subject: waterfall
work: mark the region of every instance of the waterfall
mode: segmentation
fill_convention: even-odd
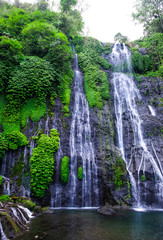
[[[29,219],[33,218],[33,214],[29,209],[19,205],[17,206],[24,211],[27,215]]]
[[[1,220],[0,218],[0,230],[1,236],[1,240],[8,240],[8,239],[5,234],[2,227]]]
[[[8,195],[12,194],[11,193],[11,183],[10,179],[4,176],[3,177],[3,194]]]
[[[78,206],[78,182],[81,180],[78,180],[77,175],[79,165],[83,168],[82,191],[82,200],[81,207],[87,207],[98,206],[98,187],[97,166],[96,164],[94,150],[91,138],[91,131],[89,111],[89,106],[84,92],[83,81],[83,75],[80,70],[78,66],[78,59],[76,53],[74,56],[74,65],[75,63],[74,72],[75,76],[74,79],[74,103],[72,112],[72,116],[70,136],[70,165],[69,184],[68,182],[69,188],[69,195],[70,201],[69,206]],[[81,165],[79,163],[81,160]]]
[[[152,106],[148,105],[149,110],[152,116],[156,116],[156,114],[154,108]]]
[[[134,206],[138,208],[145,204],[141,200],[141,183],[140,174],[142,170],[145,175],[147,166],[153,169],[153,174],[157,180],[155,184],[155,195],[163,196],[162,194],[163,190],[163,173],[160,161],[157,156],[155,150],[153,150],[154,156],[149,150],[143,136],[142,125],[142,121],[140,118],[136,103],[136,99],[141,99],[140,93],[135,84],[133,79],[132,70],[131,59],[131,55],[128,49],[125,45],[117,45],[119,44],[113,46],[112,52],[110,55],[110,62],[113,66],[115,71],[113,74],[112,81],[114,88],[114,103],[116,119],[116,124],[118,139],[118,146],[121,152],[123,160],[125,161],[129,175],[132,188],[133,196],[135,200]],[[126,133],[126,129],[130,129],[130,133],[132,131],[133,135],[132,139],[129,139],[128,133]],[[150,113],[153,115],[153,112]]]

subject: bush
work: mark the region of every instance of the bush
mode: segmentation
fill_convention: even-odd
[[[80,167],[78,169],[78,175],[77,175],[79,180],[82,180],[83,178],[83,169],[84,168]]]
[[[24,146],[28,144],[28,141],[25,135],[22,133],[18,131],[12,131],[11,133],[7,133],[5,134],[5,138],[7,142],[9,149],[15,150],[19,148],[18,147]]]
[[[51,87],[55,80],[55,74],[52,65],[48,62],[44,60],[37,57],[27,57],[20,65],[19,69],[18,70],[13,77],[9,82],[9,88],[8,92],[10,96],[11,97],[8,97],[9,101],[12,101],[12,99],[17,99],[23,101],[29,98],[35,97],[41,99],[39,98],[44,99],[47,95],[47,93],[51,91]]]
[[[66,156],[65,155],[62,159],[61,166],[61,180],[63,184],[66,184],[68,182],[69,170],[69,158]]]
[[[0,201],[5,201],[3,202],[9,201],[10,197],[7,195],[1,195],[0,197]]]
[[[54,172],[54,153],[58,150],[59,144],[59,134],[57,130],[55,129],[51,129],[50,133],[50,137],[45,134],[41,135],[39,140],[38,141],[38,145],[37,147],[33,149],[33,152],[30,160],[31,164],[31,184],[32,194],[37,197],[39,198],[43,198],[44,196],[45,191],[49,185],[52,180],[52,176]]]

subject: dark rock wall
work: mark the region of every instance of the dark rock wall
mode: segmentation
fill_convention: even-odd
[[[113,87],[110,81],[110,102],[104,102],[104,106],[102,110],[98,110],[97,108],[90,109],[90,119],[93,143],[95,151],[95,156],[97,160],[98,166],[99,191],[100,199],[100,205],[104,205],[108,204],[113,205],[120,204],[131,204],[131,189],[127,172],[124,163],[122,164],[120,160],[120,153],[116,146],[117,142],[115,123],[113,95]],[[43,118],[38,122],[34,123],[30,120],[28,121],[24,132],[29,140],[29,145],[16,151],[10,151],[6,152],[6,166],[3,174],[7,177],[13,178],[13,186],[11,193],[20,196],[29,194],[30,176],[29,172],[30,166],[30,153],[36,145],[31,137],[40,133],[49,133],[50,128],[56,128],[60,134],[60,145],[62,146],[63,156],[70,156],[69,140],[71,121],[71,113],[67,119],[62,111],[62,104],[60,100],[56,98],[55,106],[51,107],[51,112],[49,117]],[[141,82],[136,82],[140,90],[142,96],[142,100],[137,102],[138,109],[140,116],[143,122],[142,126],[145,140],[153,155],[156,152],[158,158],[162,161],[163,151],[163,144],[161,132],[163,128],[163,119],[162,115],[163,111],[163,107],[161,104],[162,79],[154,78],[141,77]],[[131,153],[133,134],[131,129],[131,125],[126,114],[124,117],[124,130],[126,133],[124,140],[126,144],[126,149],[130,155]],[[151,187],[151,195],[149,199],[153,198],[152,197],[154,185],[150,185],[154,181],[153,170],[150,165],[145,175],[149,178],[148,186]],[[46,193],[45,197],[42,202],[43,205],[50,205],[51,193],[49,188]],[[66,191],[66,186],[63,186],[62,196],[63,194],[63,205],[66,205],[67,194]],[[72,84],[72,91],[70,107],[70,113],[72,109],[74,98],[74,90]],[[148,106],[149,105],[153,106],[156,112],[156,116],[152,116]],[[135,159],[135,165],[132,166],[136,174],[139,167]],[[22,183],[27,191],[20,190]],[[53,182],[56,182],[56,172],[54,172]],[[143,193],[144,184],[148,184],[142,182],[141,187]],[[136,153],[141,155],[141,150]],[[54,171],[60,171],[60,166],[59,168]],[[3,168],[3,164],[1,162],[1,168]],[[19,166],[23,163],[24,167]],[[108,76],[109,81],[112,79]]]

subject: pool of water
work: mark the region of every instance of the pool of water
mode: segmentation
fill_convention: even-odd
[[[25,235],[15,239],[18,240],[32,240],[36,239],[55,240],[163,240],[163,212],[154,211],[144,212],[130,211],[132,210],[123,211],[119,211],[116,216],[104,216],[97,213],[96,210],[63,210],[59,210],[54,210],[54,212],[50,214],[44,214],[38,217],[31,219],[29,226],[29,232]]]

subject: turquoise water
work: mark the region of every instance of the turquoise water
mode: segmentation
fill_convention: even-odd
[[[32,240],[36,239],[57,240],[163,240],[163,212],[145,212],[125,211],[121,211],[115,216],[104,216],[97,213],[96,214],[96,210],[54,210],[54,212],[50,214],[44,214],[41,216],[32,219],[29,225],[29,230],[28,234],[21,237],[17,238],[17,240]]]

